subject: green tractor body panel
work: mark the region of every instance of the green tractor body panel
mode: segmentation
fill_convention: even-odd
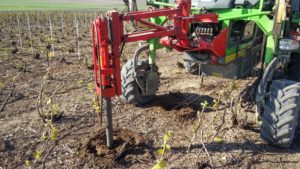
[[[156,50],[164,47],[159,43],[159,39],[157,38],[153,39],[148,40],[150,53],[149,54],[149,64],[155,64]],[[166,23],[167,19],[165,16],[161,16],[163,17],[151,18],[150,21],[159,25],[162,25]]]
[[[261,40],[259,45],[264,46],[264,56],[263,60],[266,66],[273,60],[274,56],[277,56],[281,54],[277,46],[279,40],[284,37],[280,34],[274,33],[274,29],[276,17],[273,15],[277,6],[278,6],[280,0],[248,0],[248,5],[243,5],[244,0],[214,0],[209,3],[208,1],[192,0],[192,5],[197,3],[200,4],[197,6],[204,6],[204,8],[194,7],[192,6],[192,14],[209,13],[214,13],[218,14],[218,21],[219,19],[221,29],[229,28],[227,43],[226,56],[222,57],[225,59],[219,61],[217,65],[210,65],[209,67],[229,66],[232,62],[239,62],[235,64],[242,64],[236,67],[249,67],[243,64],[243,59],[237,61],[237,58],[242,58],[249,57],[253,59],[251,63],[258,59],[256,53],[250,51],[256,51],[258,47],[256,40],[262,38],[261,35],[254,34],[258,28],[262,31],[265,36],[265,46]],[[245,38],[235,45],[231,41],[232,36],[234,29],[233,24],[236,22],[245,23],[245,27],[249,23],[255,23],[251,30],[245,30],[253,33],[253,37],[241,37]],[[176,4],[174,0],[147,0],[147,4],[155,7],[156,8],[163,8],[176,7]],[[151,65],[155,63],[156,50],[164,46],[159,45],[159,39],[154,40],[149,40],[150,46],[150,54],[149,61]],[[294,5],[291,22],[295,25],[299,25],[300,19],[299,8],[295,5]],[[157,24],[165,24],[165,20],[162,18],[154,18],[150,20]],[[280,26],[281,32],[285,32],[287,31],[284,25],[291,25],[285,21]],[[235,71],[237,74],[233,76],[229,76],[228,78],[239,78],[243,76],[237,76],[238,71],[242,71],[245,69],[239,69]],[[220,72],[209,71],[207,74],[214,75],[220,75]],[[291,0],[295,3],[300,4],[295,0]],[[244,74],[247,72],[242,72],[239,74]],[[205,3],[208,4],[206,9]]]

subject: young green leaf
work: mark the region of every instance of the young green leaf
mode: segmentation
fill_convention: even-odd
[[[165,150],[167,151],[171,151],[171,146],[168,144],[165,145]]]
[[[91,82],[87,84],[87,89],[92,92],[94,91],[94,83]]]
[[[202,108],[202,112],[204,112],[206,108],[208,108],[209,105],[207,101],[205,99],[205,101],[201,103]]]
[[[6,87],[4,83],[0,82],[0,90],[2,90]]]
[[[94,110],[98,113],[102,111],[101,110],[98,102],[97,99],[94,99],[93,102],[93,106]]]
[[[56,115],[58,111],[59,108],[57,104],[53,104],[51,107],[51,115]]]
[[[26,160],[25,163],[26,167],[30,167],[31,165],[30,161],[28,160]]]
[[[48,56],[49,56],[49,59],[51,59],[55,57],[55,53],[51,52],[50,52]]]
[[[97,113],[101,112],[101,110],[99,106],[95,106],[94,109]]]
[[[168,142],[171,138],[173,136],[173,132],[172,131],[168,131],[168,133],[164,135],[163,140],[164,142]]]
[[[34,154],[34,158],[35,160],[39,160],[40,159],[42,155],[42,151],[40,150],[36,150]]]
[[[221,90],[219,94],[221,96],[225,95],[224,94],[224,90]]]
[[[213,108],[216,110],[219,108],[219,101],[215,99],[214,100]]]
[[[17,80],[17,76],[13,76],[12,80],[13,82],[13,83]]]
[[[50,119],[46,119],[46,122],[45,126],[48,127],[53,125],[51,120]]]
[[[173,132],[172,131],[168,131],[169,138],[170,137],[174,136],[173,135]]]
[[[52,127],[51,130],[50,139],[53,140],[57,140],[58,134],[58,129],[54,127]]]
[[[78,83],[78,84],[83,85],[84,83],[84,81],[83,80],[79,80]]]
[[[154,167],[151,168],[154,169],[164,169],[166,166],[166,161],[162,159],[159,159]]]
[[[215,143],[222,144],[223,142],[223,140],[221,138],[217,137],[216,136],[213,140]]]
[[[162,155],[163,152],[163,148],[159,148],[157,151],[157,153],[158,155]]]
[[[52,103],[52,99],[50,98],[49,97],[46,103],[48,105],[50,105]]]
[[[231,90],[234,91],[232,90],[237,90],[237,85],[236,81],[232,81],[231,86]]]
[[[163,141],[166,142],[170,140],[170,136],[166,134],[165,134],[163,138]]]
[[[43,141],[43,142],[47,140],[48,137],[47,137],[45,132],[43,132],[41,137],[41,141]]]

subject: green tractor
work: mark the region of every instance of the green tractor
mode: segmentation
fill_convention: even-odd
[[[115,95],[120,94],[125,101],[139,106],[146,104],[154,98],[159,86],[159,77],[158,68],[155,63],[156,50],[165,47],[171,48],[184,53],[185,68],[189,73],[210,75],[233,79],[245,78],[259,62],[263,71],[256,96],[257,118],[261,123],[261,136],[268,144],[281,147],[289,147],[295,139],[298,124],[300,111],[300,50],[299,46],[300,36],[300,0],[186,0],[187,4],[182,0],[147,0],[147,5],[151,5],[151,10],[145,13],[132,13],[121,15],[126,21],[130,21],[137,27],[145,27],[149,26],[158,30],[159,34],[155,31],[125,36],[110,27],[110,33],[114,42],[119,41],[130,42],[140,40],[146,40],[147,44],[136,51],[134,58],[123,65],[121,72],[121,92],[117,90]],[[174,20],[175,29],[177,24],[186,24],[188,28],[178,32],[165,26],[170,18]],[[108,138],[112,131],[110,110],[105,110],[109,117],[107,126]],[[139,59],[140,55],[146,50],[150,53],[146,60]],[[181,13],[171,16],[171,12],[177,12],[177,8],[181,7],[181,3],[184,9]],[[114,16],[113,12],[109,20],[115,24]],[[140,19],[147,16],[152,16],[145,21]],[[114,95],[107,94],[106,99]],[[217,23],[214,18],[215,14],[217,18]],[[152,37],[148,36],[151,32]]]

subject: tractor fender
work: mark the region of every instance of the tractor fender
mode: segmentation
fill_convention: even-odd
[[[189,62],[201,64],[208,64],[210,60],[210,55],[209,53],[201,52],[184,52],[184,53],[183,57],[184,61]]]
[[[276,56],[270,63],[265,70],[264,74],[263,75],[259,84],[256,96],[256,100],[257,112],[260,116],[262,114],[264,105],[265,105],[265,97],[269,87],[273,78],[274,73],[277,66],[280,63],[278,58]]]

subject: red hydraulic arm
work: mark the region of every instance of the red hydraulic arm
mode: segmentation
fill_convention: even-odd
[[[190,15],[191,4],[191,0],[177,0],[179,5],[174,9],[150,9],[147,11],[141,11],[122,14],[116,11],[111,11],[107,13],[107,17],[97,17],[93,23],[92,31],[94,66],[97,95],[101,95],[106,98],[110,98],[117,95],[121,95],[121,84],[120,47],[122,43],[132,42],[151,39],[154,38],[161,38],[160,42],[162,45],[171,47],[181,52],[188,51],[205,51],[209,52],[214,56],[221,57],[225,55],[226,47],[226,43],[228,31],[226,29],[222,31],[211,41],[204,41],[200,39],[189,39],[188,34],[189,28],[191,23],[218,23],[218,16],[215,14],[206,14]],[[132,33],[124,33],[124,21],[137,21],[150,28],[146,30]],[[157,25],[148,21],[147,19],[158,17],[160,16],[166,16],[173,24],[173,26],[165,26]],[[190,46],[191,42],[196,45]],[[212,62],[216,62],[213,59]]]

